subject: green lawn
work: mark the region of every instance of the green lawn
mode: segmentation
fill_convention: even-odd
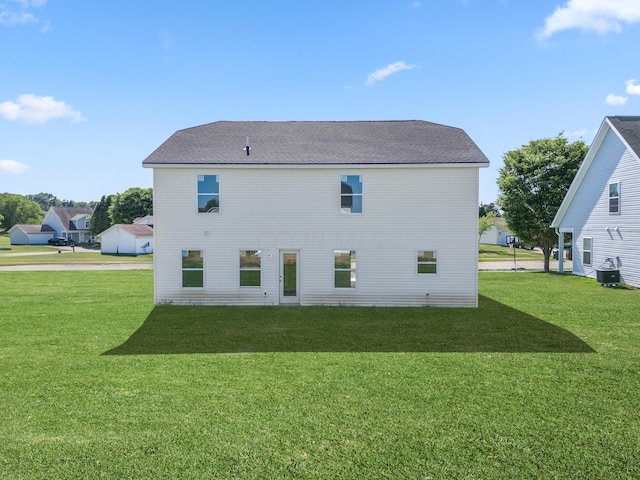
[[[503,246],[483,244],[479,244],[479,261],[513,261],[514,253],[514,249],[507,246]],[[523,249],[515,249],[515,252],[517,261],[538,261],[542,262],[544,258],[543,254],[539,251]]]
[[[152,305],[152,271],[0,272],[0,479],[141,478],[218,478],[601,479],[640,479],[640,290],[602,288],[594,280],[553,274],[512,272],[480,274],[481,299],[479,309],[279,307],[188,307]]]
[[[151,264],[153,261],[153,255],[130,256],[102,255],[99,248],[89,252],[82,251],[78,248],[76,252],[70,247],[59,247],[32,245],[10,245],[9,234],[0,234],[0,266],[43,265],[78,264],[99,264],[122,263],[132,263]]]

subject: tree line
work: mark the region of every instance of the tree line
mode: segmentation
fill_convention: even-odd
[[[79,207],[90,208],[94,210],[91,220],[90,227],[91,234],[95,236],[117,223],[132,223],[135,218],[153,214],[152,188],[146,188],[132,187],[121,193],[102,196],[101,200],[96,202],[78,202],[67,200],[61,200],[49,193],[41,193],[30,195],[23,195],[8,193],[0,193],[0,230],[6,231],[17,224],[40,224],[50,207]]]

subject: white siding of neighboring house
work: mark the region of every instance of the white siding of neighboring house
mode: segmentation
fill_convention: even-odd
[[[25,245],[29,244],[29,236],[25,232],[18,228],[15,228],[10,231],[10,245]],[[44,243],[47,244],[47,239],[45,239]],[[50,234],[48,238],[51,238]]]
[[[283,249],[300,250],[300,304],[321,304],[477,306],[477,227],[478,168],[368,167],[353,165],[344,167],[196,168],[154,168],[154,218],[156,239],[154,265],[156,303],[218,303],[277,304],[279,300],[279,251]],[[363,187],[363,214],[356,215],[340,214],[340,175],[362,175]],[[184,289],[181,285],[181,250],[204,250],[204,289]],[[262,250],[262,286],[258,288],[239,288],[239,253],[241,249]],[[199,174],[218,175],[220,190],[220,213],[197,214],[197,178]],[[356,250],[357,287],[353,289],[334,289],[334,250]],[[437,275],[417,275],[416,256],[418,250],[436,250],[438,256]]]
[[[108,254],[142,255],[143,254],[153,253],[153,236],[137,236],[131,233],[117,225],[116,225],[101,234],[101,253]]]
[[[610,129],[606,134],[569,207],[562,220],[562,228],[571,228],[573,232],[573,274],[596,278],[596,269],[610,265],[606,258],[613,259],[613,266],[620,269],[621,281],[640,288],[640,208],[640,164],[615,133]],[[620,181],[620,214],[610,214],[608,210],[609,202],[608,187],[610,183]],[[583,237],[592,237],[592,262],[590,266],[583,265]]]

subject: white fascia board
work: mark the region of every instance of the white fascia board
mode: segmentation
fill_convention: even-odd
[[[490,166],[489,162],[481,163],[450,163],[424,164],[420,163],[410,164],[313,164],[218,164],[214,163],[188,164],[153,164],[143,165],[144,168],[170,168],[201,169],[205,168],[212,169],[334,169],[338,168],[357,169],[398,168],[485,168]]]
[[[561,222],[585,176],[607,132],[612,126],[606,117],[605,117],[592,144],[589,149],[570,186],[560,207],[550,226],[552,228],[556,228],[560,227]]]

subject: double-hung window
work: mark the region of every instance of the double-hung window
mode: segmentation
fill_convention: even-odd
[[[219,212],[220,200],[218,175],[197,175],[197,182],[198,208],[198,213],[215,213]]]
[[[240,279],[240,287],[261,287],[261,250],[241,250],[239,259]]]
[[[341,175],[341,212],[344,213],[358,214],[362,213],[362,177],[359,175]]]
[[[341,250],[339,251],[334,251],[334,288],[356,288],[356,251],[345,251]]]
[[[582,264],[588,266],[592,265],[592,238],[588,237],[584,237],[583,239]]]
[[[417,274],[437,274],[437,255],[436,251],[417,251]]]
[[[616,214],[620,213],[620,181],[615,183],[610,183],[609,186],[609,205],[608,203],[609,210],[608,210],[610,214]]]
[[[182,250],[182,286],[185,288],[202,288],[204,285],[204,273],[203,252],[200,250]]]

